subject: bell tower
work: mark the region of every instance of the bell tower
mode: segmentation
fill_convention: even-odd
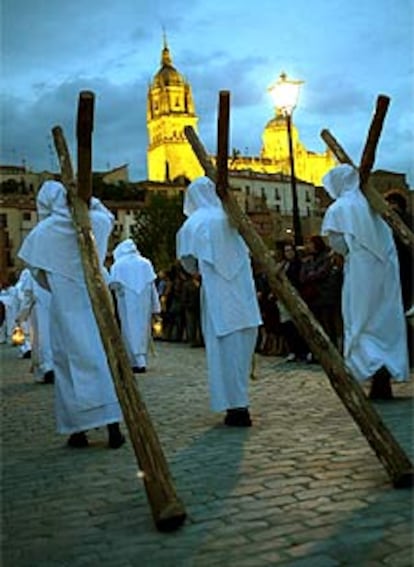
[[[196,116],[194,103],[190,85],[174,67],[165,36],[161,57],[161,65],[148,89],[147,98],[147,127],[148,137],[147,158],[148,180],[162,182],[173,181],[179,177],[184,177],[190,181],[204,173],[184,133],[184,126],[192,126],[197,133],[198,116]]]

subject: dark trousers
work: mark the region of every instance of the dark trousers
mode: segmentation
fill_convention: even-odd
[[[306,343],[299,333],[298,329],[293,322],[289,320],[281,324],[282,332],[288,346],[289,352],[293,353],[299,358],[304,358],[309,351],[309,349]]]

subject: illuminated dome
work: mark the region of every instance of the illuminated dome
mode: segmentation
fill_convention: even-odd
[[[280,109],[276,109],[276,114],[266,125],[262,134],[262,142],[263,142],[261,154],[262,158],[267,158],[275,160],[282,160],[287,155],[289,155],[288,141],[287,126],[286,119],[283,115]],[[299,138],[298,131],[295,125],[291,122],[292,140],[296,151],[298,151]]]
[[[272,119],[268,121],[265,127],[265,130],[272,131],[282,131],[286,132],[286,119],[283,115],[279,109],[277,109],[276,114]]]
[[[154,87],[172,86],[183,86],[185,82],[181,74],[177,71],[173,65],[169,50],[166,43],[162,51],[161,63],[161,67],[154,77],[153,84]]]

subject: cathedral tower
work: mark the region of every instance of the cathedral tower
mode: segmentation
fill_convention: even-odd
[[[161,57],[161,67],[155,75],[149,87],[147,97],[147,120],[148,142],[147,157],[148,179],[152,181],[173,181],[181,176],[191,180],[204,173],[184,133],[184,126],[192,126],[197,133],[197,119],[190,85],[174,67],[167,43],[164,37],[164,45]]]

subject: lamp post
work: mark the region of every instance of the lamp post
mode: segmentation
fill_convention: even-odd
[[[298,100],[300,87],[303,81],[288,79],[286,73],[281,73],[279,79],[272,85],[268,89],[275,104],[276,109],[279,109],[286,120],[288,137],[291,180],[292,202],[292,211],[294,235],[295,246],[299,246],[303,244],[303,240],[299,210],[294,163],[294,155],[292,137],[291,118]]]

